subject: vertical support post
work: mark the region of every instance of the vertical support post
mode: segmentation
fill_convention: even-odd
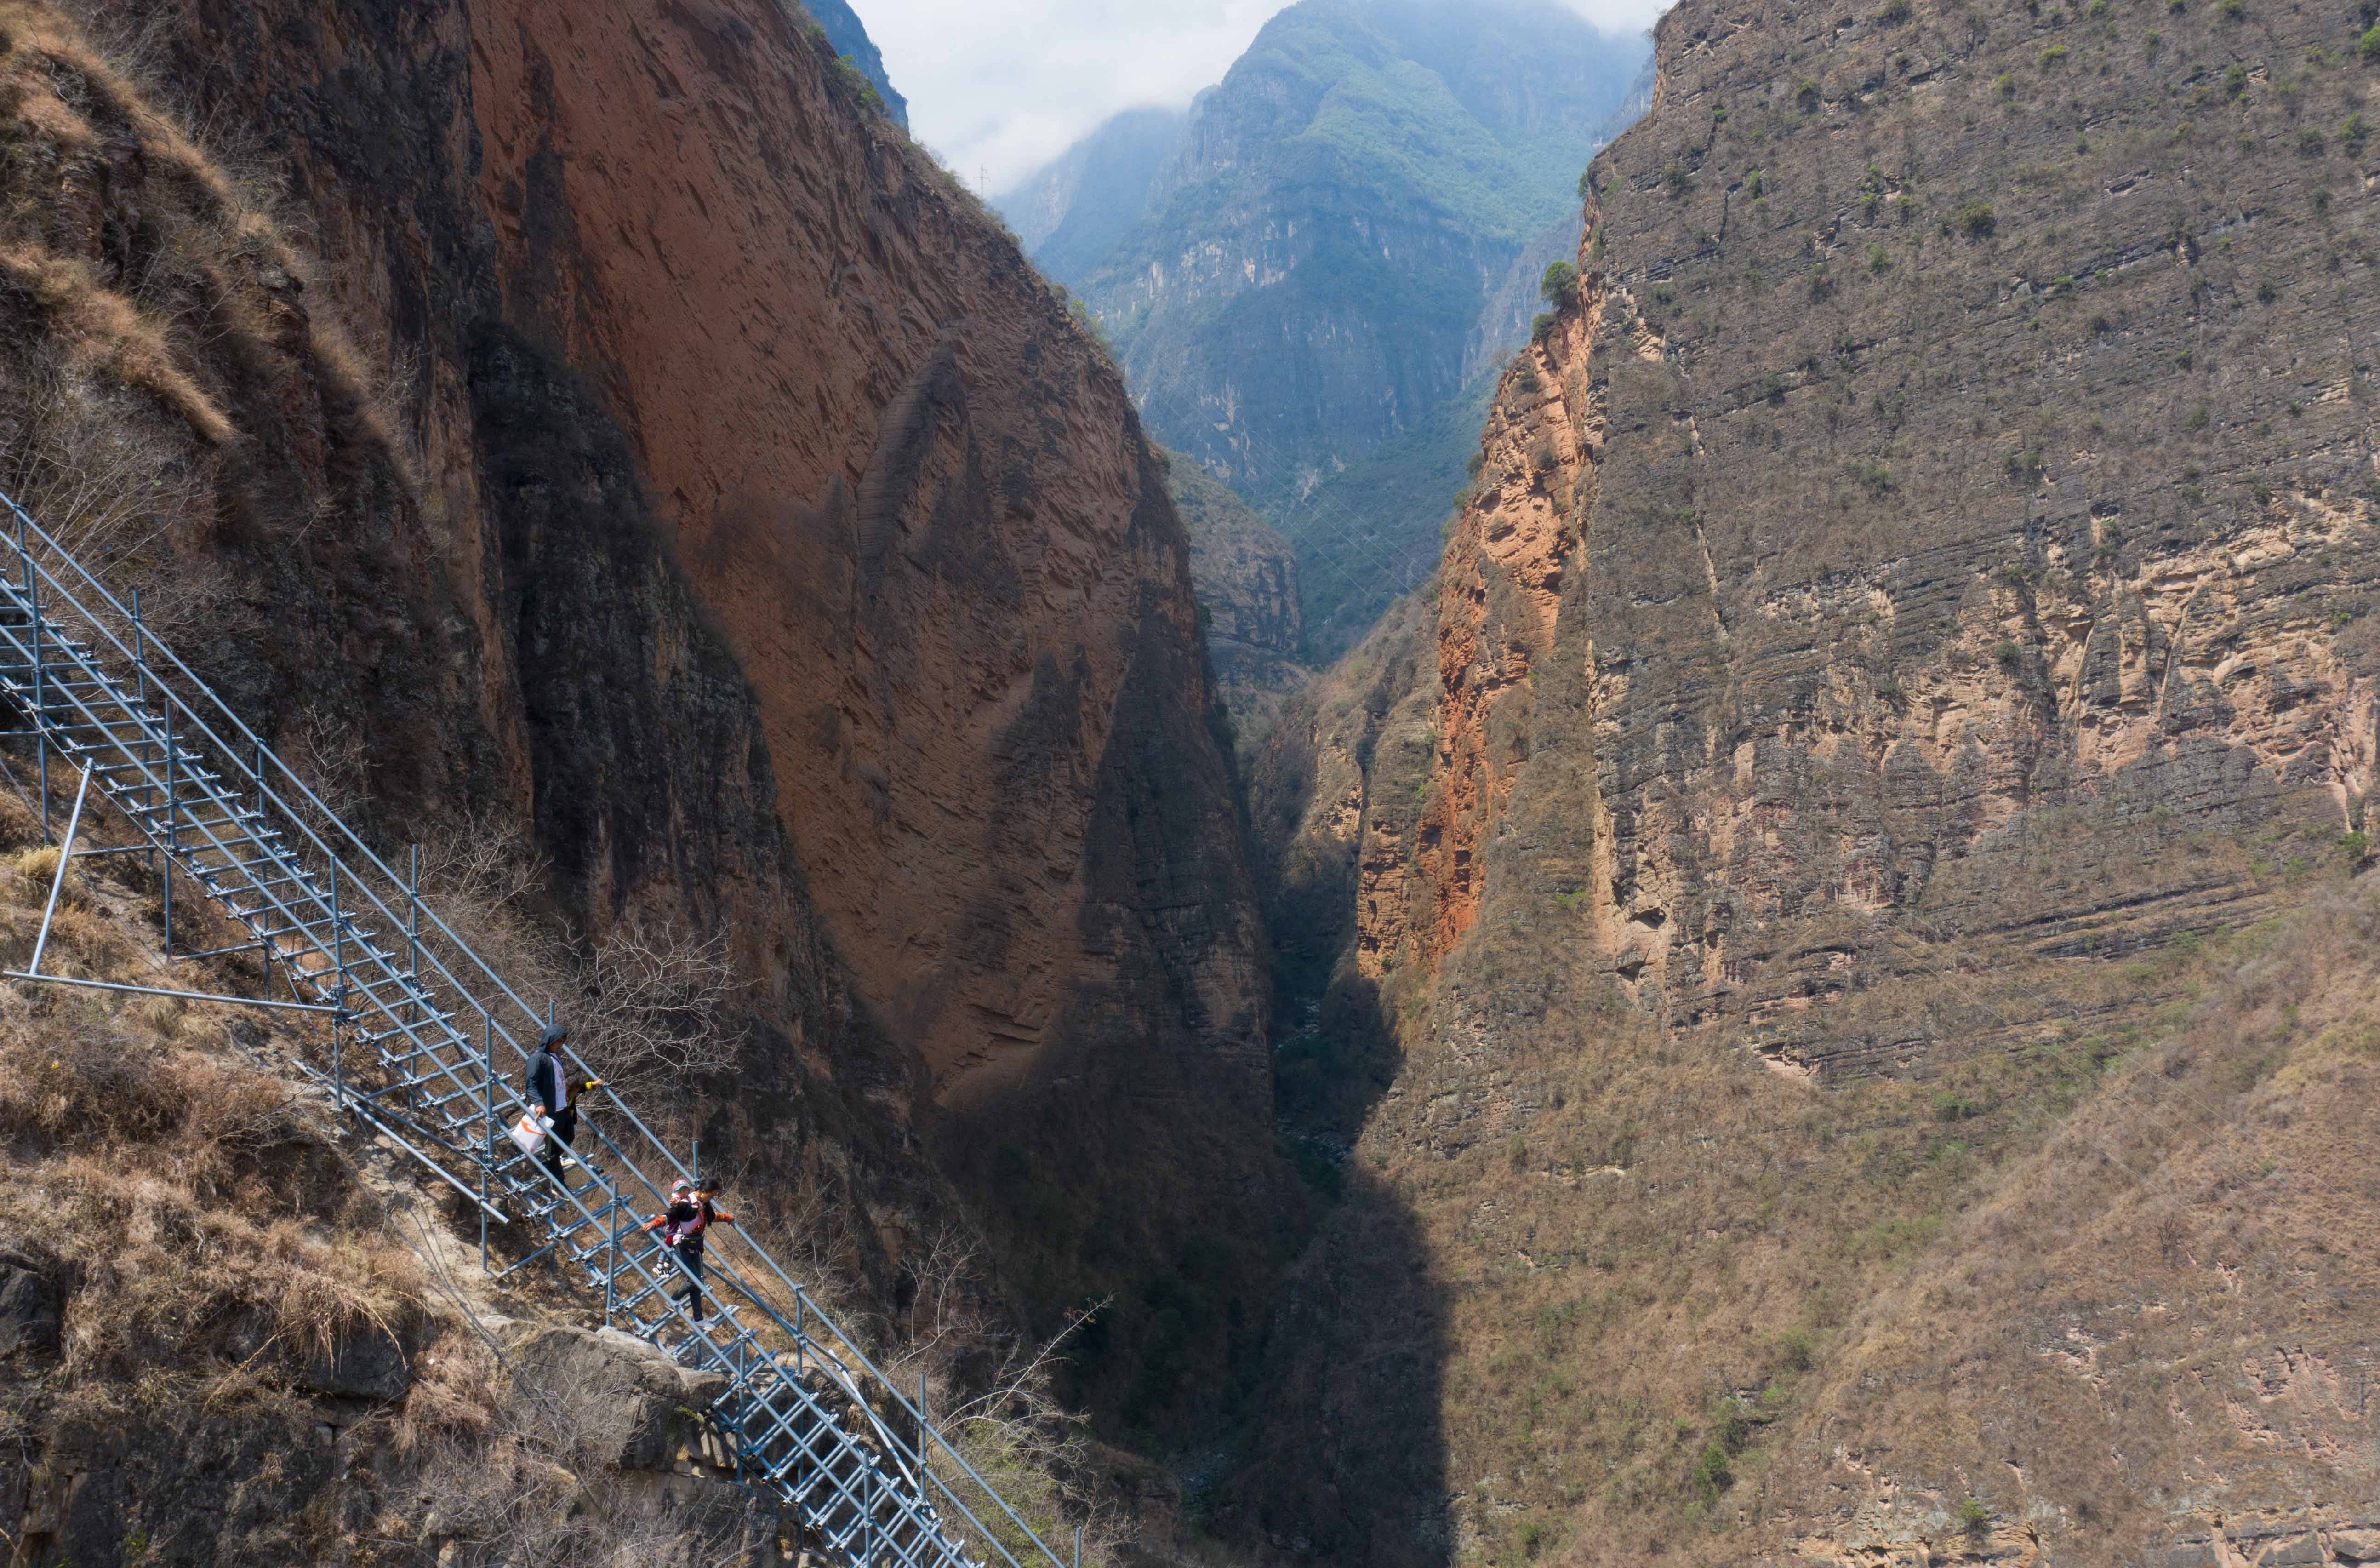
[[[408,943],[408,977],[418,978],[418,940],[419,848],[418,844],[411,846],[407,890],[408,895],[407,940]]]
[[[1074,1555],[1074,1568],[1081,1568],[1081,1551],[1083,1530],[1083,1525],[1079,1523],[1075,1525]]]
[[[346,978],[342,923],[340,919],[338,862],[334,856],[330,861],[329,879],[330,903],[334,951],[334,959],[337,984],[334,998],[337,1008],[329,1015],[332,1034],[332,1051],[335,1096],[340,1109],[346,1111],[341,1073],[341,1044],[339,1026],[343,1016],[346,995]]]
[[[164,744],[165,774],[165,827],[166,847],[162,881],[163,890],[164,953],[168,963],[172,961],[173,940],[172,918],[172,877],[175,855],[177,849],[176,748],[175,738],[175,711],[171,695],[164,698]]]
[[[797,1377],[807,1371],[807,1361],[806,1353],[807,1336],[804,1325],[804,1293],[797,1286],[795,1295],[795,1370]]]
[[[20,517],[18,531],[18,548],[23,567],[24,590],[31,621],[32,660],[34,682],[33,720],[37,740],[41,825],[44,843],[50,836],[50,799],[48,766],[46,673],[43,650],[43,629],[34,563],[27,546]]]
[[[480,1250],[483,1271],[487,1270],[487,1203],[490,1167],[495,1157],[494,1079],[492,1015],[483,1011],[483,1106],[484,1137],[480,1158]]]
[[[616,1193],[611,1197],[611,1221],[609,1228],[609,1251],[605,1274],[605,1322],[607,1328],[611,1326],[614,1307],[619,1246],[620,1199]]]
[[[418,982],[418,939],[419,845],[411,845],[407,887],[408,902],[407,918],[408,979]],[[408,1025],[422,1022],[423,1014],[415,1002],[413,987],[409,987],[405,1006],[405,1020]],[[414,1088],[407,1090],[407,1104],[418,1112],[420,1104],[419,1093]],[[419,1042],[408,1037],[408,1045],[418,1047]],[[408,1079],[420,1076],[408,1069]]]
[[[140,590],[135,588],[131,594],[131,615],[140,716],[144,725],[148,716],[147,676],[145,654],[145,628],[142,616]],[[157,852],[152,848],[147,857],[153,871],[160,864]],[[170,962],[170,938],[166,944],[166,954]],[[143,743],[137,739],[129,744],[138,748]],[[269,993],[269,966],[267,978]]]
[[[736,1483],[743,1484],[745,1479],[744,1455],[747,1443],[752,1402],[749,1397],[738,1397],[736,1404],[736,1412],[734,1428],[734,1466]],[[738,1391],[747,1388],[748,1357],[758,1354],[758,1343],[748,1336],[738,1341],[736,1378]]]

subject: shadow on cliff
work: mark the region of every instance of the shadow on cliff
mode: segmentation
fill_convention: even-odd
[[[1244,1450],[1207,1502],[1214,1533],[1273,1558],[1375,1568],[1437,1568],[1451,1560],[1448,1465],[1440,1419],[1450,1305],[1409,1203],[1337,1135],[1351,1141],[1389,1083],[1395,1055],[1388,1006],[1374,983],[1344,973],[1313,1008],[1318,1016],[1277,1051],[1283,1136],[1303,1174],[1327,1204],[1302,1255],[1283,1272],[1269,1323],[1265,1357]]]
[[[935,1116],[935,1152],[1000,1242],[1003,1270],[1026,1295],[1038,1331],[1053,1336],[1084,1307],[1099,1309],[1066,1341],[1065,1393],[1092,1410],[1101,1434],[1151,1453],[1175,1448],[1243,1419],[1261,1366],[1265,1314],[1275,1282],[1309,1232],[1313,1202],[1273,1147],[1265,954],[1228,748],[1211,730],[1211,678],[1196,632],[1151,592],[1129,628],[1129,663],[1093,781],[1076,939],[1097,964],[1071,987],[1044,1042],[1002,1080],[986,1076]],[[1157,551],[1180,531],[1153,458],[1144,457],[1129,549]],[[1037,750],[1030,725],[1074,712],[1080,700],[1054,688],[1050,702],[1028,705],[1001,746],[1007,755]]]
[[[1410,976],[1367,978],[1355,962],[1361,843],[1329,825],[1358,777],[1366,820],[1394,818],[1414,794],[1405,750],[1379,743],[1419,688],[1425,617],[1394,611],[1363,650],[1292,699],[1249,781],[1256,870],[1269,929],[1276,1016],[1274,1077],[1279,1136],[1320,1209],[1303,1250],[1281,1274],[1268,1324],[1265,1354],[1239,1448],[1205,1502],[1215,1533],[1269,1556],[1381,1568],[1436,1568],[1452,1557],[1448,1468],[1441,1417],[1451,1304],[1409,1201],[1380,1176],[1358,1140],[1396,1079],[1402,1055],[1395,1024],[1418,982]]]

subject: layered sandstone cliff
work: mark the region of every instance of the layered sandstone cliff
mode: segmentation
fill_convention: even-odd
[[[1284,863],[1353,863],[1363,878],[1326,998],[1394,1069],[1365,1104],[1349,1167],[1413,1219],[1434,1285],[1284,1368],[1356,1396],[1336,1369],[1433,1324],[1446,1507],[1411,1508],[1412,1473],[1348,1453],[1330,1482],[1392,1513],[1398,1550],[1620,1561],[2124,1561],[2361,1550],[2350,1462],[2361,1406],[2311,1392],[2364,1343],[2340,1311],[2361,1272],[2306,1227],[2373,1196],[2313,1151],[2364,1072],[2340,1053],[2370,983],[2334,888],[2361,866],[2375,757],[2375,517],[2374,78],[2351,12],[2311,6],[1800,15],[1688,3],[1662,21],[1654,108],[1592,166],[1584,293],[1507,371],[1435,594],[1435,655],[1385,700],[1431,754],[1414,789],[1313,792],[1287,726],[1259,779],[1256,817],[1299,823]],[[1361,1277],[1333,1251],[1378,1204],[1336,1219],[1293,1295],[1315,1301]],[[1251,1474],[1245,1504],[1276,1531],[1313,1503]],[[1360,1506],[1334,1519],[1333,1550],[1358,1550]]]

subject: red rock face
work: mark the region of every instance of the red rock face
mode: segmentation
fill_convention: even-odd
[[[492,218],[509,304],[553,322],[574,363],[606,366],[685,568],[724,626],[753,683],[795,849],[844,954],[895,1033],[923,1050],[939,1097],[963,1102],[1024,1073],[1062,1024],[1071,987],[1109,962],[1086,952],[1081,926],[1096,786],[1144,614],[1186,647],[1197,635],[1183,540],[1150,477],[1123,383],[997,232],[890,128],[833,100],[809,45],[772,8],[525,2],[474,14],[480,197]],[[1208,700],[1192,662],[1163,701],[1194,713]],[[1217,993],[1212,1004],[1257,1027],[1247,999]]]
[[[1568,312],[1517,356],[1504,377],[1483,439],[1480,473],[1459,513],[1441,571],[1439,608],[1437,772],[1409,867],[1375,854],[1366,856],[1366,873],[1398,880],[1401,895],[1374,905],[1402,914],[1415,903],[1401,884],[1425,888],[1426,920],[1365,917],[1359,961],[1373,977],[1406,948],[1433,968],[1477,921],[1485,880],[1482,848],[1502,813],[1528,752],[1525,739],[1536,698],[1536,668],[1552,646],[1560,619],[1565,577],[1578,565],[1582,516],[1593,504],[1597,461],[1605,433],[1601,402],[1582,370],[1604,309],[1599,279],[1592,279],[1583,310]]]
[[[1189,1164],[1202,1181],[1165,1189],[1193,1206],[1206,1179],[1259,1207],[1270,1158],[1265,988],[1228,771],[1214,736],[1184,535],[1116,371],[970,198],[835,78],[830,55],[771,0],[321,6],[191,0],[164,42],[200,113],[273,149],[321,244],[342,310],[397,375],[393,399],[423,495],[397,519],[455,586],[452,600],[383,582],[392,624],[436,624],[459,639],[451,706],[365,691],[356,701],[412,711],[413,750],[446,758],[457,784],[525,814],[571,906],[598,929],[627,903],[668,900],[728,927],[783,1049],[748,1067],[763,1093],[822,1074],[904,1118],[931,1104],[958,1152],[1001,1141],[1062,1161],[1096,1129],[1128,1173]],[[837,1017],[891,1047],[866,1063],[822,1054],[818,1039]],[[1135,1225],[1164,1234],[1164,1190]]]

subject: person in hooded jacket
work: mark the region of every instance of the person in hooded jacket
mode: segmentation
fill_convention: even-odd
[[[573,1077],[559,1051],[569,1038],[569,1028],[557,1023],[545,1026],[537,1051],[529,1057],[525,1076],[525,1091],[533,1108],[551,1123],[551,1135],[540,1151],[540,1160],[557,1182],[567,1185],[565,1173],[572,1161],[572,1150],[578,1122],[577,1100],[582,1093],[603,1085],[604,1079]]]

